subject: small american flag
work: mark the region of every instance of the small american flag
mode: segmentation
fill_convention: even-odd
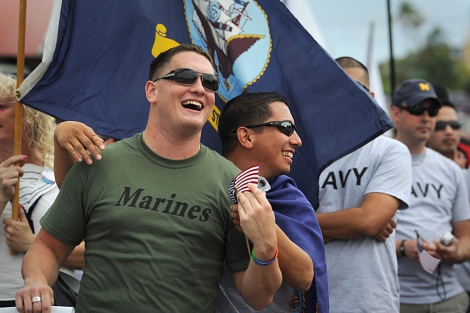
[[[422,245],[423,245],[424,241],[417,231],[415,231],[417,235],[417,239],[418,251],[419,261],[422,267],[427,273],[432,274],[436,268],[439,264],[441,260],[436,258],[432,256],[424,249]]]
[[[250,167],[246,169],[236,176],[233,180],[228,187],[231,199],[233,204],[237,204],[236,193],[251,192],[248,188],[248,183],[258,184],[259,164]]]

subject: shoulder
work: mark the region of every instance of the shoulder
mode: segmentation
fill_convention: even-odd
[[[399,141],[395,139],[388,137],[384,135],[381,135],[372,141],[376,144],[376,148],[384,149],[384,150],[389,152],[391,151],[399,154],[403,154],[409,156],[410,156],[410,154],[409,150],[406,145]]]
[[[268,180],[272,188],[267,192],[266,196],[270,202],[273,200],[278,199],[293,200],[303,202],[307,202],[309,203],[307,199],[300,189],[297,186],[295,182],[291,177],[285,175],[281,175],[274,178]]]
[[[208,146],[201,145],[201,149],[205,153],[204,157],[210,162],[211,166],[211,168],[217,168],[224,169],[228,171],[233,174],[237,175],[241,171],[238,167],[234,165],[234,163],[228,160],[217,152],[207,147]]]
[[[434,162],[434,167],[435,169],[442,168],[445,172],[449,172],[450,171],[454,173],[458,173],[459,176],[464,174],[461,168],[452,160],[444,156],[438,152],[430,148],[426,148],[426,158],[430,158],[429,159],[433,164]]]

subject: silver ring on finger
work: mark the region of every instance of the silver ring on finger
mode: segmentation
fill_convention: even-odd
[[[40,296],[36,296],[34,297],[33,297],[31,301],[33,302],[31,303],[40,302],[41,301],[41,297]]]

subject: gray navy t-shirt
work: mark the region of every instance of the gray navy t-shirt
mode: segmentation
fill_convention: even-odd
[[[467,190],[463,173],[456,163],[431,149],[426,148],[422,155],[414,156],[416,165],[412,166],[412,187],[409,209],[397,213],[398,225],[396,231],[396,240],[416,239],[416,229],[426,241],[431,241],[435,238],[439,240],[444,233],[452,231],[452,223],[470,219],[470,213]],[[398,263],[400,287],[400,302],[407,304],[425,304],[443,301],[444,290],[442,284],[437,289],[436,282],[438,273],[437,269],[433,274],[429,274],[423,270],[419,263],[415,262],[408,258],[399,258]],[[440,268],[445,289],[446,300],[464,291],[458,282],[453,265],[441,262]]]
[[[328,270],[328,277],[330,304],[330,311],[335,313],[374,312],[399,312],[399,286],[397,274],[397,262],[395,246],[395,236],[393,232],[385,242],[380,242],[371,237],[345,240],[335,240],[325,245]],[[360,206],[365,195],[369,193],[383,193],[394,197],[400,200],[400,209],[407,209],[410,195],[411,177],[411,158],[408,148],[400,142],[384,136],[380,136],[363,147],[335,162],[322,172],[319,183],[319,208],[316,213],[327,213]]]

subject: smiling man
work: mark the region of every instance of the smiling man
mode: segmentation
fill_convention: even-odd
[[[17,293],[16,304],[19,312],[41,312],[50,308],[52,293],[50,287],[56,279],[59,266],[74,247],[84,239],[86,244],[85,265],[76,312],[214,312],[221,267],[224,263],[232,274],[237,290],[248,304],[258,310],[270,304],[282,278],[277,258],[277,241],[274,214],[269,205],[263,202],[254,208],[245,194],[239,194],[240,214],[245,235],[253,244],[253,254],[258,262],[270,264],[261,266],[247,254],[244,236],[234,228],[230,214],[230,200],[227,187],[240,170],[221,156],[200,143],[201,131],[213,108],[218,82],[210,56],[200,47],[193,45],[180,45],[161,54],[151,63],[149,77],[144,91],[150,104],[149,118],[145,131],[111,145],[103,153],[103,159],[88,166],[84,162],[72,164],[86,153],[72,157],[66,149],[74,151],[72,144],[62,148],[58,143],[69,122],[60,123],[55,131],[56,169],[61,179],[72,165],[62,185],[58,198],[41,222],[43,227],[25,257],[22,270],[25,281],[25,287]],[[251,185],[255,197],[263,197],[263,193]]]
[[[461,137],[461,126],[458,117],[457,111],[454,105],[449,102],[443,102],[436,118],[436,125],[432,134],[427,142],[427,146],[454,161],[462,168],[466,168],[467,162],[466,154],[458,149],[458,147]]]
[[[286,98],[277,92],[261,92],[257,93],[244,93],[230,100],[225,106],[220,116],[219,131],[224,156],[242,170],[259,163],[259,175],[270,179],[271,189],[265,194],[276,216],[277,239],[279,250],[279,264],[285,284],[276,293],[273,303],[261,311],[274,313],[289,312],[302,308],[302,312],[328,312],[328,294],[325,253],[320,229],[312,206],[295,184],[293,180],[285,175],[289,173],[295,153],[302,143],[295,126]],[[237,293],[233,280],[228,270],[223,270],[217,304],[217,313],[247,313],[255,311],[246,305]],[[235,207],[233,216],[237,225],[239,222],[239,215]]]

